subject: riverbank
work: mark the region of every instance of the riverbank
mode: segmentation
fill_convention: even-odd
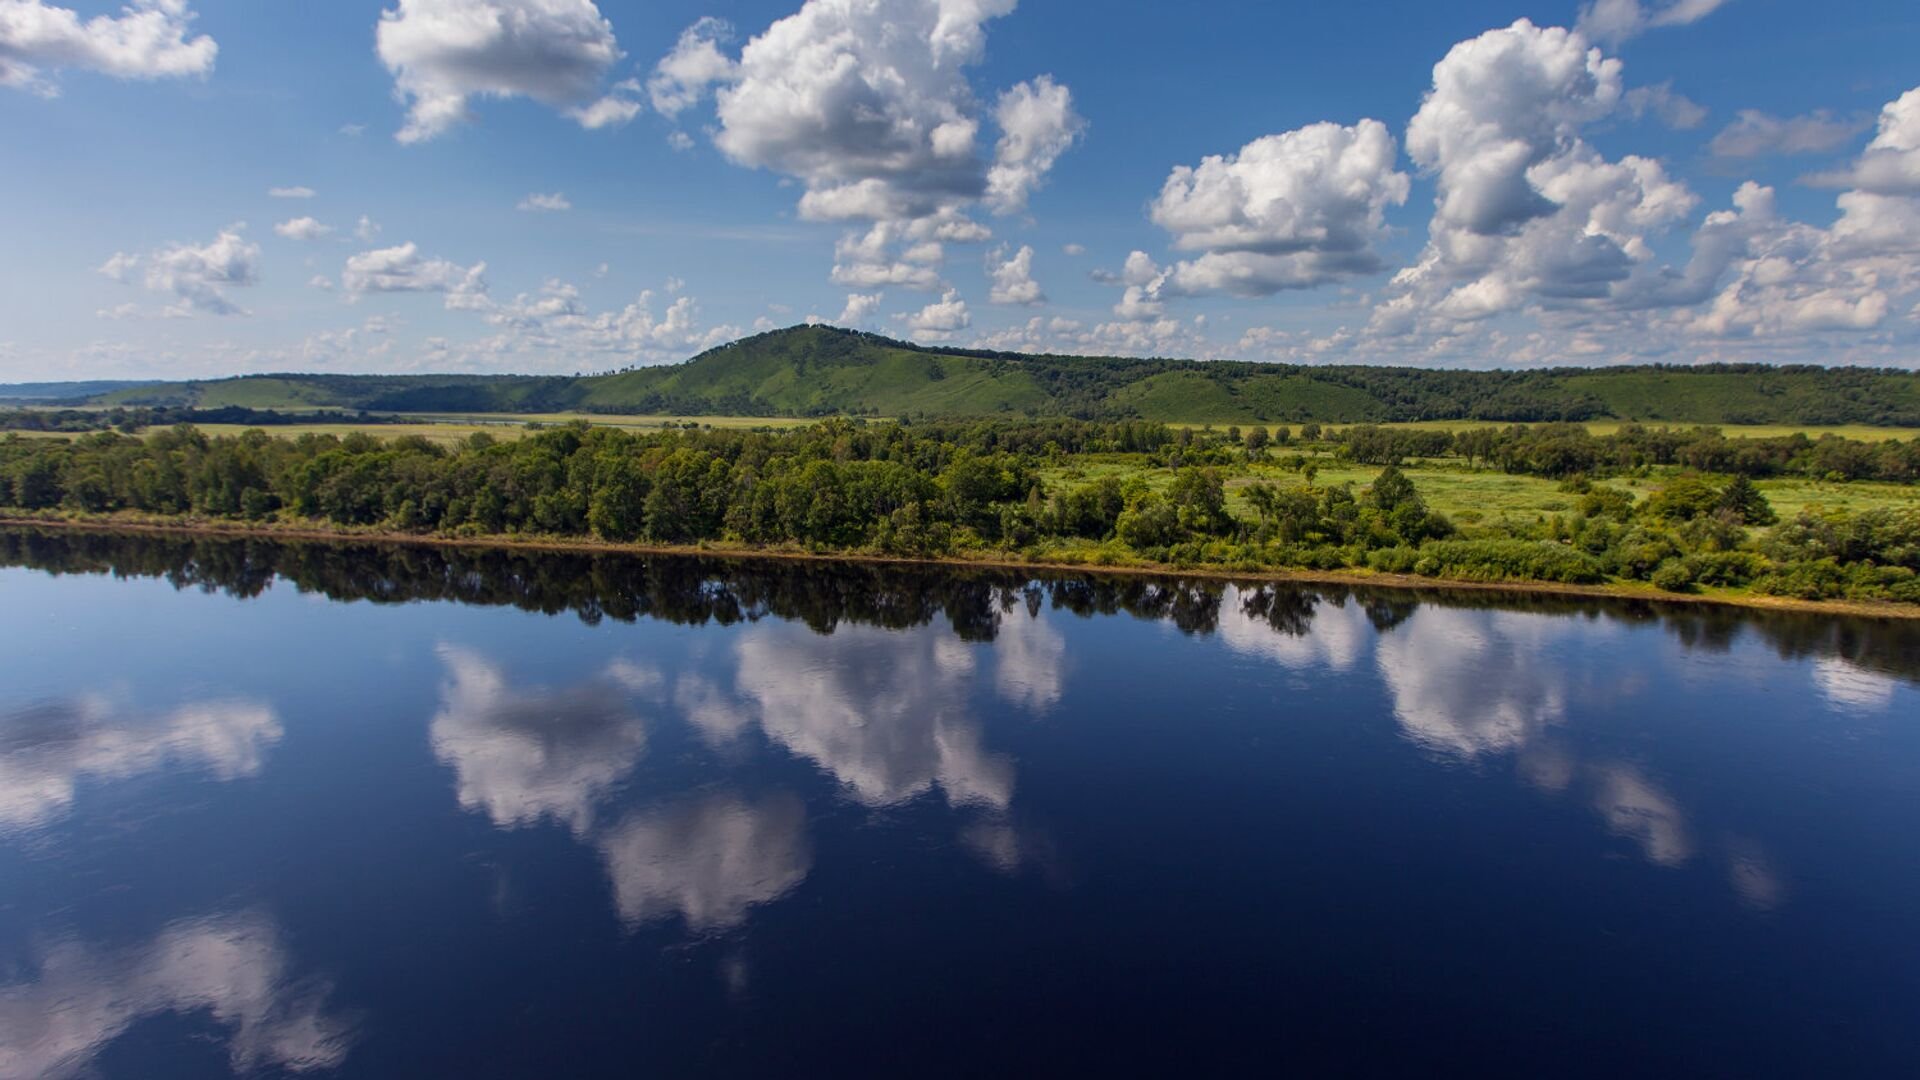
[[[1209,565],[1183,566],[1147,561],[1105,562],[1022,558],[1015,552],[997,551],[928,558],[853,551],[818,552],[794,547],[770,547],[712,542],[690,545],[619,543],[592,538],[503,535],[463,537],[327,525],[318,523],[253,522],[127,514],[83,515],[64,513],[42,516],[15,511],[0,514],[0,527],[39,527],[98,533],[145,534],[332,542],[350,541],[410,546],[629,555],[670,555],[1088,573],[1166,576],[1216,581],[1277,583],[1628,600],[1665,605],[1711,605],[1758,610],[1920,621],[1920,605],[1839,600],[1810,600],[1723,589],[1674,594],[1643,583],[1572,584],[1542,581],[1475,581],[1354,569],[1331,571],[1283,568],[1245,569]]]

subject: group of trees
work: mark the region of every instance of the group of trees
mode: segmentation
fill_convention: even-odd
[[[408,422],[402,417],[361,412],[351,414],[336,410],[291,413],[240,406],[201,408],[189,406],[141,406],[94,409],[0,408],[0,431],[19,431],[73,433],[112,430],[132,435],[150,428],[189,424],[216,424],[264,426],[327,423],[379,424]]]
[[[69,439],[0,438],[0,507],[46,512],[138,512],[249,520],[312,521],[401,532],[459,535],[591,536],[610,541],[681,545],[709,542],[922,555],[986,548],[1045,557],[1239,567],[1357,567],[1456,579],[1565,581],[1644,580],[1672,590],[1731,585],[1805,596],[1920,600],[1920,511],[1808,516],[1781,525],[1745,470],[1680,473],[1638,503],[1626,490],[1578,478],[1566,485],[1578,501],[1567,514],[1461,528],[1430,508],[1411,478],[1391,463],[1366,487],[1315,483],[1311,462],[1301,470],[1305,483],[1244,485],[1241,509],[1232,506],[1223,463],[1267,454],[1267,439],[1128,421],[873,425],[835,420],[788,431],[677,430],[639,433],[573,423],[502,441],[480,433],[451,448],[415,436],[384,440],[363,433],[276,439],[259,430],[217,439],[184,424],[141,439],[106,431]],[[1362,460],[1398,460],[1439,441],[1509,469],[1585,477],[1665,458],[1682,465],[1726,441],[1716,433],[1657,433],[1633,429],[1580,444],[1607,448],[1572,468],[1534,449],[1574,435],[1558,429],[1487,429],[1488,439],[1417,432],[1356,428],[1338,435],[1340,450]],[[1818,453],[1826,441],[1760,440],[1797,448],[1784,461]],[[1776,460],[1742,445],[1727,460]],[[1062,463],[1067,481],[1042,482],[1042,469]]]
[[[1742,475],[1757,478],[1787,475],[1836,480],[1876,480],[1905,483],[1920,480],[1920,439],[1867,442],[1828,434],[1815,439],[1803,433],[1761,438],[1732,438],[1712,426],[1685,429],[1626,424],[1610,435],[1596,435],[1578,423],[1476,428],[1459,432],[1358,425],[1340,430],[1333,436],[1343,456],[1358,462],[1380,464],[1455,455],[1517,474],[1556,477],[1615,474],[1670,465],[1709,473]]]

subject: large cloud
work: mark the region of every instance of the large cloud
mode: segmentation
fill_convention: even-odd
[[[72,939],[57,940],[37,957],[31,981],[0,987],[0,1076],[55,1078],[93,1075],[92,1060],[115,1039],[144,1020],[169,1013],[204,1016],[224,1034],[230,1064],[237,1074],[271,1069],[298,1072],[337,1067],[345,1059],[353,1038],[348,1020],[329,1006],[330,987],[323,981],[296,979],[278,928],[269,918],[254,911],[172,923],[151,939],[131,946],[107,947]]]
[[[892,285],[931,290],[941,287],[937,269],[945,243],[984,240],[990,233],[966,215],[982,202],[998,213],[1018,212],[1083,126],[1067,89],[1045,76],[1017,85],[1000,95],[992,119],[1002,132],[990,154],[983,147],[984,112],[966,73],[983,58],[986,22],[1012,12],[1016,0],[809,0],[798,12],[775,22],[731,58],[718,48],[725,34],[707,19],[687,30],[649,84],[661,111],[677,116],[716,88],[714,143],[728,159],[743,166],[766,169],[800,181],[800,216],[812,220],[860,223],[881,229],[852,233],[842,243],[863,248],[859,260],[837,259],[834,281],[857,288]]]
[[[1652,238],[1687,218],[1698,199],[1656,160],[1633,156],[1610,162],[1580,137],[1582,127],[1611,113],[1622,101],[1621,67],[1577,33],[1521,21],[1455,46],[1434,69],[1433,87],[1408,127],[1408,151],[1418,165],[1436,176],[1437,193],[1427,246],[1418,261],[1395,277],[1396,293],[1376,313],[1374,329],[1391,334],[1423,329],[1428,333],[1535,305],[1562,307],[1600,304],[1629,290],[1631,278],[1651,271]]]
[[[216,42],[206,35],[188,37],[194,15],[186,0],[133,0],[118,16],[98,15],[84,21],[71,9],[49,5],[42,0],[0,0],[0,85],[53,97],[59,88],[44,72],[65,69],[91,70],[124,79],[150,79],[203,76],[212,71],[218,49]]]
[[[431,139],[469,118],[468,103],[472,97],[526,97],[566,112],[590,129],[630,119],[640,107],[618,91],[600,96],[601,81],[622,55],[610,24],[591,0],[400,0],[396,9],[383,11],[376,33],[377,54],[395,78],[395,95],[408,104],[408,119],[396,136],[403,144]]]
[[[1432,88],[1408,126],[1407,149],[1414,162],[1437,175],[1438,193],[1434,227],[1486,236],[1505,234],[1532,219],[1552,213],[1554,205],[1529,181],[1528,170],[1574,147],[1581,126],[1607,115],[1622,98],[1621,64],[1605,57],[1578,35],[1561,28],[1538,28],[1525,19],[1454,46],[1434,68]]]
[[[1162,279],[1146,283],[1150,293],[1194,294],[1216,292],[1262,297],[1284,289],[1309,287],[1383,267],[1374,245],[1385,236],[1385,207],[1405,202],[1410,179],[1396,169],[1397,146],[1383,123],[1368,118],[1351,127],[1324,122],[1254,140],[1232,154],[1206,157],[1197,167],[1179,166],[1172,171],[1151,208],[1152,219],[1172,234],[1177,250],[1203,252],[1197,259],[1175,264]]]

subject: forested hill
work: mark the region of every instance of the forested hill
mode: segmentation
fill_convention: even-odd
[[[1307,366],[1149,359],[1042,356],[922,347],[869,334],[816,325],[767,332],[713,349],[682,364],[591,376],[358,376],[286,374],[118,387],[68,398],[68,403],[284,409],[326,408],[383,412],[520,412],[587,411],[650,414],[769,416],[863,415],[898,417],[1048,416],[1219,423],[1456,420],[1521,421],[1625,419],[1679,423],[1865,424],[1920,427],[1920,374],[1887,370],[1761,366],[1568,368],[1525,371],[1467,371],[1375,366]]]

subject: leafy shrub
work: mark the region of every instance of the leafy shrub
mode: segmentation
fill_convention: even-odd
[[[1420,548],[1422,560],[1433,559],[1439,564],[1438,576],[1478,581],[1535,580],[1568,583],[1597,583],[1605,578],[1600,563],[1590,555],[1565,545],[1550,542],[1509,539],[1437,540]]]
[[[1675,592],[1689,592],[1694,590],[1695,584],[1693,571],[1683,559],[1670,559],[1656,568],[1650,579],[1653,585],[1664,591]]]

